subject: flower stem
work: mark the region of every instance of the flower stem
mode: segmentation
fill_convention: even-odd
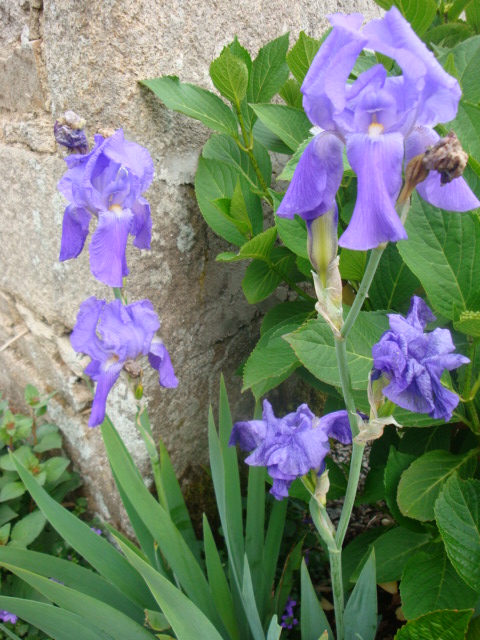
[[[386,245],[381,245],[372,250],[363,278],[352,306],[341,330],[341,335],[346,338],[352,327],[363,305],[374,277],[381,258],[386,247]]]

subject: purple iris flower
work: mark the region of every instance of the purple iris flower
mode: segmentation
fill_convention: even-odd
[[[4,622],[9,622],[15,625],[18,619],[18,616],[6,610],[0,610],[0,619]]]
[[[101,424],[105,417],[107,396],[123,368],[134,369],[133,363],[138,357],[148,355],[151,366],[159,371],[159,382],[161,386],[175,388],[178,384],[168,352],[160,339],[154,336],[161,326],[150,300],[143,300],[124,306],[117,299],[109,303],[92,297],[82,302],[77,318],[76,324],[71,335],[71,344],[76,351],[90,356],[91,360],[84,372],[97,382],[89,425],[93,427]]]
[[[343,15],[336,14],[329,17],[333,29],[315,57],[301,87],[305,112],[311,121],[321,130],[306,147],[276,215],[292,219],[296,213],[308,222],[335,208],[335,196],[343,175],[342,151],[345,144],[348,161],[358,177],[357,199],[351,221],[339,242],[341,246],[357,250],[371,249],[384,242],[406,239],[407,235],[395,209],[395,203],[402,185],[402,165],[439,138],[431,127],[455,118],[461,93],[458,82],[444,71],[433,55],[419,39],[397,9],[393,6],[381,20],[373,20],[360,31],[363,20],[362,14]],[[480,204],[462,177],[455,178],[450,184],[440,185],[440,174],[433,171],[418,189],[420,195],[430,203],[454,211],[464,211],[477,208]],[[359,54],[364,48],[373,49],[396,60],[404,75],[387,77],[386,69],[380,63],[364,72],[350,85],[347,81]]]
[[[288,489],[293,481],[314,469],[320,472],[324,470],[324,460],[330,449],[328,437],[332,437],[345,444],[350,444],[352,440],[347,411],[338,411],[317,419],[306,404],[300,405],[296,411],[281,418],[277,418],[270,403],[264,399],[262,419],[236,423],[233,428],[229,443],[231,447],[239,443],[241,449],[252,452],[245,460],[247,464],[254,466],[265,466],[273,480],[273,485],[270,491],[278,500],[288,496]]]
[[[60,255],[60,261],[78,257],[82,250],[89,232],[89,225],[93,214],[99,221],[92,237],[89,248],[91,270],[94,276],[107,285],[121,287],[123,277],[129,274],[126,262],[126,246],[129,233],[134,236],[134,246],[140,249],[150,249],[151,225],[150,204],[140,195],[151,185],[154,170],[152,160],[147,150],[139,145],[124,139],[123,131],[119,129],[110,137],[105,139],[100,135],[95,135],[95,144],[90,153],[65,157],[68,169],[58,184],[58,189],[69,202],[64,214]]]
[[[410,309],[406,317],[395,314],[389,314],[390,331],[385,332],[380,340],[372,349],[374,365],[373,379],[378,379],[382,374],[388,381],[388,385],[383,388],[383,394],[396,405],[417,413],[428,413],[432,418],[450,421],[453,411],[460,401],[457,394],[443,387],[440,380],[444,370],[453,370],[469,362],[468,358],[460,354],[454,354],[455,347],[449,330],[438,328],[428,334],[424,332],[427,323],[436,319],[427,305],[421,298],[414,296],[411,301]]]

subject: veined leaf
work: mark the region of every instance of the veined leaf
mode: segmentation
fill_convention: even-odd
[[[222,95],[233,103],[239,105],[241,100],[245,97],[248,84],[248,70],[246,64],[230,50],[230,47],[226,46],[218,57],[210,64],[210,75],[215,86]]]
[[[291,72],[299,83],[302,83],[309,68],[314,58],[320,47],[320,41],[305,34],[302,30],[297,41],[287,55],[287,62]]]
[[[267,102],[281,89],[287,79],[289,70],[285,59],[288,48],[289,35],[287,33],[272,41],[262,47],[252,65],[247,94],[247,98],[249,103]]]
[[[296,151],[298,147],[310,134],[311,124],[303,110],[295,109],[286,105],[256,103],[251,106],[258,118],[293,151]]]

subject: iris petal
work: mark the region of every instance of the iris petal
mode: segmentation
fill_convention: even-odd
[[[62,227],[62,233],[59,260],[64,261],[69,259],[78,257],[82,251],[89,232],[89,226],[91,215],[87,210],[72,204],[65,209]]]
[[[123,364],[116,363],[106,367],[98,377],[92,409],[88,425],[94,427],[100,425],[105,418],[107,396],[120,374]]]
[[[178,380],[175,375],[174,370],[169,353],[162,341],[158,339],[154,339],[152,342],[150,351],[148,355],[151,366],[159,372],[159,382],[162,387],[171,388],[176,388],[178,385]]]
[[[93,275],[106,284],[113,287],[122,287],[122,277],[129,275],[125,257],[126,246],[129,232],[133,218],[133,213],[129,210],[121,210],[116,212],[110,211],[102,212],[99,217],[99,222],[90,244],[90,264]]]

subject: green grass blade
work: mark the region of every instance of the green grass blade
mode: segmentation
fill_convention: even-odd
[[[172,627],[178,640],[192,640],[192,630],[196,640],[224,640],[212,623],[194,603],[177,588],[149,565],[143,561],[127,547],[119,541],[120,546],[131,563],[144,578],[161,609]]]
[[[144,619],[144,609],[136,605],[126,597],[113,585],[96,573],[77,564],[50,555],[9,546],[0,546],[0,564],[7,564],[14,565],[22,569],[26,569],[46,578],[53,578],[69,587],[99,600],[125,613],[141,624]]]
[[[236,640],[240,640],[235,615],[233,600],[229,585],[226,577],[208,521],[204,514],[203,519],[204,544],[206,563],[208,578],[214,600],[224,623],[232,639]]]
[[[61,536],[102,575],[110,582],[121,590],[124,595],[141,607],[153,608],[152,598],[142,579],[121,554],[103,538],[94,533],[89,527],[51,498],[19,461],[11,454],[19,476],[34,500],[45,516]]]
[[[110,635],[105,633],[87,621],[80,618],[76,615],[52,605],[23,599],[0,596],[0,608],[12,613],[43,631],[53,640],[116,640]]]
[[[151,640],[152,636],[147,629],[133,620],[129,616],[90,596],[65,586],[54,581],[18,567],[11,564],[1,563],[4,567],[26,582],[58,606],[77,615],[82,619],[87,620],[105,632],[111,635],[117,640]]]
[[[217,611],[205,576],[203,572],[182,536],[173,523],[170,516],[161,506],[150,493],[141,479],[131,469],[125,459],[124,449],[120,446],[112,428],[105,421],[102,426],[102,432],[110,463],[115,472],[120,483],[140,517],[156,541],[161,551],[182,587],[193,602],[212,620],[221,625],[220,617]]]

